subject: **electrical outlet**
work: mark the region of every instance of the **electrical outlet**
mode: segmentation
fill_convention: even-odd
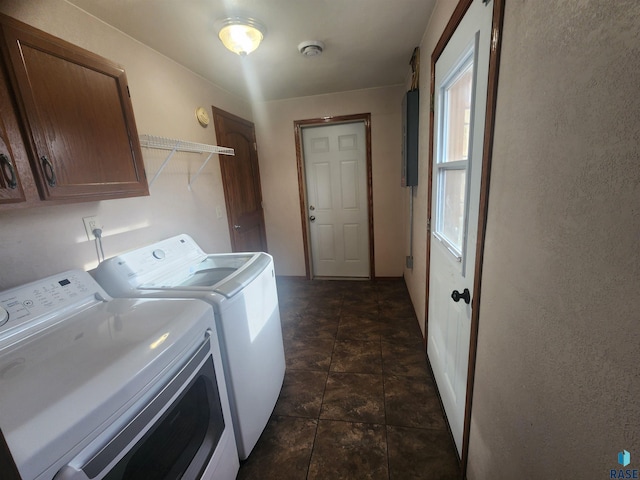
[[[89,241],[96,239],[93,233],[93,230],[97,228],[102,228],[98,220],[97,216],[90,216],[88,217],[83,217],[83,220],[87,237]]]
[[[413,269],[413,256],[406,256],[406,267],[410,269]]]

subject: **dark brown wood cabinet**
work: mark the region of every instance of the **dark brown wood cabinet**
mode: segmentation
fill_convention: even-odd
[[[5,85],[0,84],[3,119],[5,110],[13,104],[20,128],[24,145],[9,146],[0,126],[0,136],[8,150],[25,150],[33,181],[17,181],[24,186],[26,204],[36,204],[42,200],[55,203],[96,200],[144,195],[149,193],[125,72],[121,67],[108,60],[5,16],[0,16],[0,45],[6,77]],[[19,202],[19,186],[11,189],[11,169],[6,161],[2,170],[4,183],[1,187],[0,202],[5,201],[5,190],[15,197],[11,202]],[[19,156],[12,166],[20,167]],[[17,177],[22,173],[14,168]]]

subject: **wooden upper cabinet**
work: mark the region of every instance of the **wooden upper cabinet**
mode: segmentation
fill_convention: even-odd
[[[121,67],[105,59],[8,17],[0,16],[2,52],[24,133],[24,142],[39,195],[42,200],[82,201],[145,195],[149,193],[125,72]]]

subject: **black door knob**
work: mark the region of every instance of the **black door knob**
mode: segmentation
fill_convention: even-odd
[[[470,292],[466,287],[461,295],[460,291],[455,290],[452,292],[451,297],[455,302],[459,302],[460,298],[464,300],[466,304],[469,304],[471,300],[470,293]]]

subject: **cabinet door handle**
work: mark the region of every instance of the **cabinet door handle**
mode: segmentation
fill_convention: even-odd
[[[51,163],[46,156],[41,156],[41,161],[45,177],[49,186],[54,187],[56,186],[56,176],[53,167]]]
[[[12,163],[6,155],[0,153],[0,161],[2,164],[2,170],[6,180],[7,180],[7,184],[10,189],[17,189],[17,178],[15,170]],[[9,174],[7,176],[7,169]]]

